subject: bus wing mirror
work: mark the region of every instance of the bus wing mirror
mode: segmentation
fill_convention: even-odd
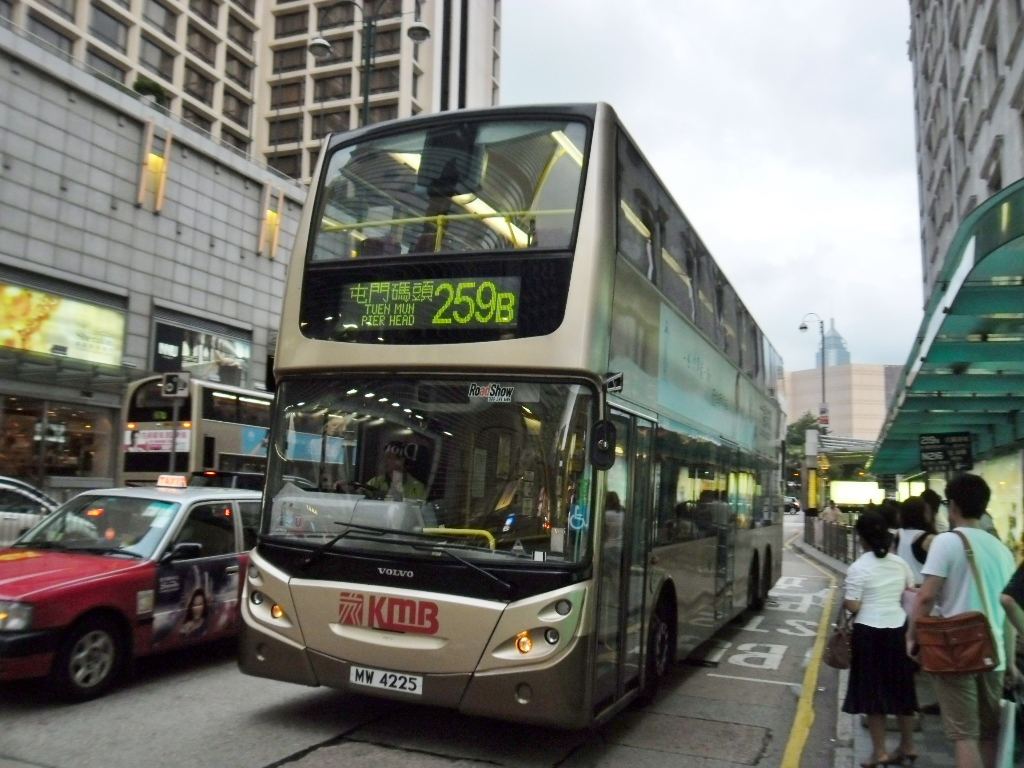
[[[609,470],[613,465],[615,460],[616,428],[610,420],[600,420],[594,425],[591,435],[591,443],[590,447],[591,463],[597,470]]]

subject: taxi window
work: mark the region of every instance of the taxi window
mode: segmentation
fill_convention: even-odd
[[[238,503],[243,533],[243,549],[247,551],[253,548],[256,544],[256,537],[260,523],[261,505],[259,501],[244,501]]]
[[[193,506],[184,525],[176,538],[175,543],[186,542],[199,543],[202,547],[201,558],[236,553],[236,548],[231,502],[217,502],[215,503],[203,503]]]

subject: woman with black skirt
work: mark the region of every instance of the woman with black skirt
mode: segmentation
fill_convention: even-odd
[[[842,711],[852,714],[865,714],[873,748],[870,761],[860,764],[866,768],[885,765],[912,765],[917,756],[913,740],[914,714],[917,708],[914,684],[914,667],[906,652],[905,638],[907,617],[901,605],[902,589],[913,585],[913,574],[903,558],[889,552],[892,540],[886,521],[879,512],[869,511],[860,516],[855,527],[865,553],[850,565],[846,576],[844,608],[853,614],[852,653],[847,692]],[[897,715],[900,725],[901,739],[897,751],[890,753],[885,746],[885,715]]]

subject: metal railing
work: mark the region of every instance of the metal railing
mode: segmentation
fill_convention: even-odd
[[[846,563],[851,563],[861,554],[859,540],[853,527],[839,523],[828,523],[814,517],[805,517],[804,526],[804,542],[829,556]]]

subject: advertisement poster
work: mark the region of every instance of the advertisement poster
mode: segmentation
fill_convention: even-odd
[[[246,426],[242,426],[242,453],[249,456],[266,456],[268,451],[269,429],[262,427]]]
[[[151,452],[162,453],[169,453],[172,439],[175,441],[175,452],[189,452],[191,429],[180,429],[176,431],[171,429],[153,429],[151,430],[125,430],[123,437],[123,446],[125,451],[143,453]]]
[[[0,345],[11,348],[77,359],[100,364],[121,365],[126,320],[122,312],[64,297],[0,282]]]
[[[156,326],[156,343],[153,364],[154,370],[158,372],[186,371],[196,378],[247,388],[250,384],[249,365],[251,357],[251,344],[243,340],[158,322]]]

